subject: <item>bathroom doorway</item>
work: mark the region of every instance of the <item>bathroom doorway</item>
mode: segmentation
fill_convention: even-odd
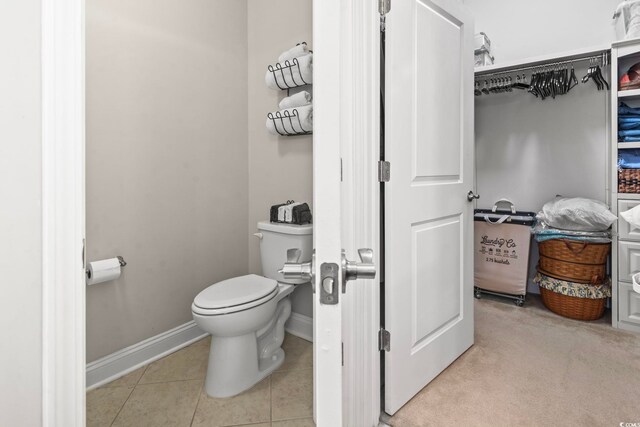
[[[85,144],[82,129],[98,124],[95,119],[117,113],[106,109],[101,114],[93,118],[88,114],[84,123],[85,89],[87,101],[98,93],[90,90],[91,82],[108,67],[93,69],[94,77],[87,71],[87,86],[84,85],[85,71],[79,64],[85,63],[83,16],[86,11],[86,1],[76,0],[61,4],[45,4],[43,32],[51,43],[45,43],[44,73],[47,78],[43,89],[45,125],[51,127],[44,132],[51,144],[44,144],[48,149],[44,156],[45,189],[45,214],[50,226],[44,230],[45,256],[45,284],[50,284],[44,297],[46,333],[44,353],[45,361],[45,388],[56,391],[44,396],[45,418],[59,420],[63,425],[84,424],[85,374],[85,308],[89,314],[92,306],[85,305],[86,290],[84,265],[80,270],[76,253],[83,252],[82,263],[91,259],[85,251],[91,247],[90,236],[85,240]],[[160,141],[168,127],[162,122],[157,128],[149,125],[150,114],[138,114],[134,117],[125,117],[124,121],[98,130],[101,136],[111,136],[111,142],[97,158],[122,160],[129,172],[136,171],[129,183],[137,183],[140,174],[155,174],[158,180],[147,184],[141,197],[161,186],[168,192],[180,190],[180,175],[177,171],[153,167],[152,159],[172,157],[166,146],[149,144],[127,136],[126,126],[146,128]],[[365,399],[358,411],[367,413],[369,417],[377,410],[376,398],[379,391],[371,380],[378,367],[373,363],[355,365],[365,359],[377,359],[377,352],[370,354],[363,352],[361,345],[371,348],[377,337],[377,322],[375,316],[366,316],[370,307],[359,307],[357,312],[349,311],[350,325],[345,340],[344,364],[352,369],[361,368],[355,376],[356,387],[351,389],[351,394],[363,389],[372,399]],[[144,20],[127,19],[119,14],[104,14],[102,24],[110,23],[120,31],[132,33],[148,42],[155,37],[170,45],[205,55],[212,54],[197,36],[191,45],[185,38],[166,34],[170,29],[162,25],[154,26],[144,25]],[[144,96],[143,85],[157,85],[164,89],[162,96],[175,95],[176,88],[168,87],[168,81],[162,78],[162,73],[180,71],[186,64],[176,59],[162,62],[163,70],[147,62],[141,86],[130,80],[115,82],[122,96]],[[138,201],[122,193],[121,198],[130,201],[132,205],[120,206],[122,212],[133,211],[138,230],[148,230],[155,222],[166,228],[185,224],[175,214],[179,208],[167,200],[155,210],[145,206],[136,209],[132,208]],[[202,118],[196,113],[184,118],[168,117],[180,125],[189,124],[187,131],[178,134],[168,148],[193,142],[195,132],[204,131],[195,123]],[[134,322],[135,318],[133,310],[120,314],[131,322],[123,326],[103,331],[100,340],[109,341],[117,334],[130,332],[123,329],[139,330],[144,327],[146,321]],[[334,31],[336,36],[351,26],[331,21],[336,4],[315,7],[324,13],[327,31]],[[129,257],[116,247],[118,253],[109,253],[104,256],[121,254],[127,263],[122,272],[122,278],[147,255]],[[173,240],[176,246],[172,261],[198,266],[194,259],[187,259],[179,252],[193,249]],[[324,397],[321,403],[316,402],[316,409],[340,399],[340,390],[331,390],[325,387],[321,391]],[[106,185],[105,197],[116,196],[121,188],[117,169],[108,171],[114,179],[111,186]],[[342,384],[340,365],[320,368],[318,374],[326,378],[340,378],[336,384]],[[292,145],[286,150],[279,148],[278,153],[298,160],[305,149],[304,144]],[[354,259],[355,240],[360,237],[362,227],[355,227],[356,231],[343,241],[349,254]],[[374,16],[375,5],[369,5],[369,9],[359,6],[350,12],[362,22],[368,22],[363,16]],[[96,54],[107,60],[126,55],[127,49],[103,49]],[[367,105],[375,105],[377,93],[364,86],[359,89],[358,102],[367,94]],[[191,269],[187,274],[175,279],[181,287],[184,280],[196,278],[207,284],[210,280]],[[166,303],[166,297],[153,291],[140,291],[159,306]],[[209,188],[197,179],[191,179],[191,185],[199,190],[193,194],[196,199],[206,193]],[[170,262],[155,259],[150,262],[148,270],[168,270]],[[95,291],[126,303],[126,293],[106,290],[104,286],[102,291]],[[128,157],[126,150],[137,144],[147,147],[147,153]],[[348,410],[340,405],[332,405],[332,409],[322,412],[340,418],[343,410]],[[211,233],[210,229],[203,227],[191,232],[194,243],[203,234]],[[185,15],[165,13],[161,17],[164,23],[177,19],[185,19]],[[165,100],[150,107],[150,111],[157,112],[170,107]],[[195,17],[197,23],[192,31],[201,36],[206,30],[198,19],[203,17]],[[357,340],[358,344],[350,347],[350,341],[362,336],[357,328],[367,331],[365,341]],[[373,60],[372,49],[367,49],[358,63]],[[357,171],[346,169],[344,176],[345,182],[352,181]],[[377,35],[378,21],[373,19],[366,30]],[[354,295],[365,296],[369,290],[353,285]],[[150,315],[155,306],[144,303],[138,308]],[[127,107],[122,98],[117,97],[113,109]],[[360,171],[375,176],[374,168],[358,166]],[[219,210],[231,209],[233,201],[218,204]],[[373,220],[358,224],[368,229],[376,229]],[[182,70],[187,77],[200,77],[194,70]],[[180,99],[186,109],[190,108],[191,96]],[[248,221],[245,225],[245,241],[254,241],[254,237],[248,234]],[[183,170],[189,170],[190,163],[177,158]],[[161,55],[148,45],[143,54]],[[234,240],[220,251],[229,251],[240,240]],[[153,333],[160,334],[166,327],[153,325]],[[210,185],[227,185],[227,181],[221,178]],[[338,55],[339,49],[325,51],[327,56]],[[108,212],[95,209],[94,215],[108,216]],[[64,317],[57,301],[65,301]],[[344,153],[343,158],[345,167],[351,153]],[[201,99],[198,91],[194,90],[190,93],[197,99]],[[99,178],[91,184],[87,174],[86,185],[99,183]],[[270,164],[266,173],[272,174],[274,165]],[[364,325],[363,317],[368,317],[370,324]],[[377,131],[377,126],[371,126],[373,136]],[[353,303],[345,295],[344,304]],[[368,153],[369,159],[375,159],[375,153]],[[65,378],[64,386],[58,383],[61,377]],[[213,153],[223,157],[227,151]],[[358,158],[358,151],[352,151],[351,155]],[[128,345],[145,344],[144,340]],[[251,179],[247,166],[247,182]],[[302,41],[297,33],[295,42]],[[273,188],[265,188],[264,192],[269,193]],[[119,216],[121,221],[126,221],[126,216]],[[198,147],[206,153],[207,147]],[[332,43],[340,39],[333,36]],[[114,133],[113,126],[121,130]],[[361,239],[359,245],[368,244]],[[136,3],[132,8],[143,7]],[[129,145],[121,145],[124,139]],[[215,223],[221,227],[231,226]],[[181,83],[190,83],[188,78]],[[225,85],[217,80],[216,85]],[[203,161],[199,157],[194,163]],[[87,206],[87,213],[93,208]],[[129,47],[125,42],[120,46]]]

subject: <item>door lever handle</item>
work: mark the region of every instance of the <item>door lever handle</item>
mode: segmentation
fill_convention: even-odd
[[[287,250],[287,261],[278,272],[283,275],[285,279],[293,279],[312,280],[313,276],[313,258],[311,261],[298,263],[302,253],[300,249],[294,248]]]
[[[376,276],[376,267],[374,263],[373,250],[368,248],[358,249],[358,253],[360,260],[360,262],[351,261],[347,260],[343,249],[342,258],[343,292],[345,292],[346,282],[350,280],[363,279],[374,279]]]
[[[480,197],[480,195],[474,193],[473,191],[469,191],[467,195],[467,198],[470,202],[474,200],[475,199],[479,199]]]

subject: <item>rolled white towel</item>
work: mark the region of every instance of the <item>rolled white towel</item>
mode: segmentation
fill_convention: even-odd
[[[278,221],[280,222],[284,222],[285,220],[285,216],[286,206],[288,205],[283,205],[278,208]]]
[[[284,222],[291,223],[292,221],[292,213],[293,207],[303,204],[304,203],[298,202],[296,203],[292,203],[284,206]]]
[[[268,87],[276,90],[280,90],[290,88],[301,86],[312,83],[313,65],[313,54],[309,54],[286,61],[283,63],[279,63],[274,66],[270,66],[265,75],[265,81]]]
[[[280,101],[279,105],[279,109],[283,110],[284,109],[300,107],[305,106],[310,104],[312,98],[310,93],[306,91],[302,91],[297,93],[290,96],[286,97]]]
[[[270,113],[269,114],[266,120],[266,126],[270,133],[277,135],[292,135],[307,132],[311,132],[313,128],[313,108],[311,104],[306,106],[286,109]]]
[[[302,56],[308,54],[309,52],[307,45],[303,43],[301,43],[289,49],[281,54],[278,58],[278,62],[283,63],[287,60],[291,60],[294,58]]]

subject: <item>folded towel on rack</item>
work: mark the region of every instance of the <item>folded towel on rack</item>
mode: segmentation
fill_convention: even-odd
[[[313,79],[313,56],[310,52],[309,54],[280,63],[269,67],[265,75],[265,81],[268,87],[275,90],[282,90],[311,84]]]
[[[618,124],[618,128],[622,130],[640,129],[640,121],[636,121],[638,122],[621,122]]]
[[[640,142],[640,136],[623,136],[625,137],[621,137],[619,142]]]
[[[640,116],[636,116],[638,117],[619,118],[618,123],[618,129],[623,130],[640,129]]]
[[[285,213],[287,205],[286,203],[278,208],[278,218],[277,216],[278,222],[284,222],[285,220]]]
[[[618,151],[618,167],[622,169],[640,169],[640,150],[636,149],[626,149]]]
[[[618,108],[618,114],[621,115],[631,115],[640,116],[640,108],[636,108],[630,107],[628,105],[623,102],[621,102]]]
[[[627,130],[622,130],[618,132],[619,136],[621,137],[636,136],[640,136],[640,130],[634,129],[629,129]]]
[[[292,203],[285,206],[284,209],[284,222],[289,223],[291,223],[293,218],[293,214],[292,213],[294,208],[303,204],[304,203],[298,202],[294,203]]]
[[[290,96],[286,97],[280,101],[279,106],[280,110],[305,106],[310,104],[312,98],[310,93],[306,91],[302,91],[297,93]]]
[[[306,43],[301,43],[283,52],[278,58],[278,62],[283,63],[288,60],[302,56],[308,54],[309,50]]]
[[[313,109],[312,105],[308,105],[308,106],[286,109],[274,112],[268,114],[266,121],[266,126],[270,133],[277,135],[293,135],[307,133],[311,132],[313,128]]]

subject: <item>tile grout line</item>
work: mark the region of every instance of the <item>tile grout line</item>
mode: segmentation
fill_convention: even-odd
[[[273,373],[269,375],[269,410],[270,414],[269,417],[269,421],[270,425],[272,424],[273,420],[273,415],[272,388],[272,383]]]
[[[204,381],[206,380],[202,380],[202,382],[201,386],[198,390],[198,397],[194,410],[190,424],[190,427],[193,426],[193,421],[194,423],[196,413],[201,399],[202,394],[202,390],[204,386]]]
[[[275,422],[290,421],[306,419],[313,418],[313,413],[310,417],[308,416],[300,416],[289,418],[285,418],[274,420],[273,418],[273,414],[271,411],[271,423]],[[282,371],[277,371],[271,374],[270,379],[272,379],[274,374],[280,373],[285,374],[289,372],[313,371],[313,366],[307,368],[293,369],[286,370]],[[270,393],[273,391],[270,385]],[[313,405],[313,396],[312,398],[312,407]],[[271,409],[273,406],[271,404]]]
[[[284,373],[288,372],[297,371],[309,370],[313,369],[313,366],[309,367],[305,367],[289,369],[274,371],[273,374]]]
[[[137,384],[136,387],[139,385],[140,386],[152,385],[161,384],[190,381],[203,380],[200,378],[191,378],[189,379],[172,380],[166,381],[159,381],[155,382],[141,383]]]
[[[121,412],[133,393],[134,389],[135,391],[135,387],[136,386],[132,387],[130,392],[118,411],[109,425],[112,426],[114,426],[113,425]]]
[[[136,382],[136,384],[132,387],[130,392],[126,399],[113,419],[110,424],[110,427],[113,426],[113,425],[121,412],[133,393],[135,389],[146,372],[147,369],[149,365],[145,365],[144,370],[142,374],[138,379]]]
[[[148,369],[150,365],[151,364],[146,364],[144,368],[145,368],[142,374],[138,379],[135,384],[134,389],[138,385],[144,376],[144,375]]]
[[[275,420],[272,421],[274,422],[293,421],[300,420],[304,420],[309,419],[313,420],[313,416],[304,416],[302,417],[286,418]]]

